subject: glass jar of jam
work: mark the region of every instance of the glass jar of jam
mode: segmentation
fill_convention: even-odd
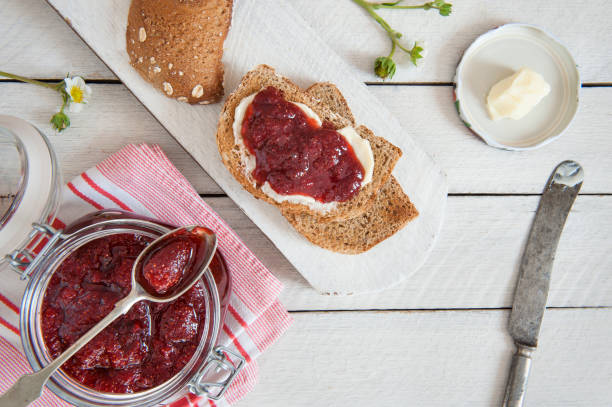
[[[168,305],[137,303],[127,314],[104,331],[53,375],[46,386],[65,400],[78,405],[151,406],[184,395],[186,390],[215,399],[220,397],[244,364],[243,357],[217,344],[217,337],[225,315],[231,291],[231,278],[221,252],[217,252],[208,270],[198,284],[186,294]],[[42,368],[107,313],[115,302],[129,291],[129,273],[134,259],[149,242],[174,228],[169,225],[118,210],[105,210],[83,217],[59,232],[48,226],[36,225],[36,229],[50,238],[38,255],[21,272],[29,277],[21,308],[20,327],[26,357],[35,370]],[[103,273],[113,269],[115,274]]]
[[[138,303],[125,315],[108,327],[53,374],[46,385],[57,395],[72,404],[87,406],[150,406],[170,402],[185,395],[187,391],[214,399],[220,398],[245,363],[241,356],[217,343],[219,331],[223,323],[231,292],[231,276],[221,253],[217,251],[207,271],[195,287],[173,302],[166,304]],[[131,265],[141,250],[151,241],[176,227],[120,210],[105,210],[89,214],[58,231],[49,225],[55,212],[59,186],[59,176],[53,175],[48,200],[30,221],[34,222],[33,229],[24,226],[23,239],[13,239],[17,248],[9,252],[0,265],[4,269],[11,268],[28,281],[21,305],[20,332],[25,355],[33,369],[37,370],[46,365],[99,320],[129,291]],[[20,131],[3,133],[22,159],[22,172],[32,160],[31,149],[21,144]],[[23,220],[20,211],[21,198],[16,194],[13,202],[5,208],[5,224]],[[46,144],[52,166],[57,174],[57,165],[51,146],[42,134],[30,126]],[[13,183],[27,193],[27,175]],[[0,222],[0,235],[8,233]],[[36,254],[32,247],[37,245],[40,250]],[[25,122],[10,118],[21,125]]]

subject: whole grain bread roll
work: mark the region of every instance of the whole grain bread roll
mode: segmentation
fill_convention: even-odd
[[[130,7],[126,35],[126,46],[130,62],[140,75],[167,96],[184,102],[206,104],[219,101],[223,95],[223,66],[221,61],[224,41],[230,28],[233,0],[133,0]]]

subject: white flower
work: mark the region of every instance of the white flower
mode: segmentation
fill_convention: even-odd
[[[69,109],[70,112],[80,112],[82,109],[84,104],[88,103],[88,101],[92,93],[91,89],[85,82],[82,77],[77,76],[70,78],[64,79],[66,92],[70,98]]]

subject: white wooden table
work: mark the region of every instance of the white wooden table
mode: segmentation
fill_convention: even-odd
[[[383,11],[390,24],[410,38],[424,40],[428,54],[421,68],[415,69],[403,62],[393,80],[382,84],[370,73],[373,59],[387,51],[388,43],[382,30],[349,0],[295,0],[291,3],[335,50],[358,69],[374,94],[401,120],[402,124],[448,174],[450,190],[446,220],[439,239],[427,263],[405,283],[377,294],[342,297],[319,296],[211,179],[169,135],[43,0],[0,0],[0,69],[40,79],[58,80],[68,72],[84,76],[93,88],[93,102],[84,112],[72,116],[72,127],[62,135],[53,135],[47,120],[58,105],[57,94],[33,86],[7,81],[0,82],[0,113],[19,115],[49,134],[60,158],[64,179],[69,179],[128,143],[157,143],[202,195],[227,221],[286,286],[281,299],[296,319],[293,328],[260,358],[260,383],[240,406],[459,406],[492,406],[500,403],[513,345],[505,329],[519,261],[543,185],[554,166],[564,159],[575,159],[584,166],[586,175],[582,190],[569,217],[556,257],[548,304],[527,394],[527,406],[608,406],[612,404],[612,139],[612,32],[606,0],[564,2],[517,0],[510,2],[479,0],[456,0],[453,16],[444,19],[433,12]],[[482,32],[509,21],[539,24],[564,40],[577,61],[583,83],[579,113],[563,138],[532,152],[508,152],[490,148],[462,126],[451,104],[453,71],[463,50]]]

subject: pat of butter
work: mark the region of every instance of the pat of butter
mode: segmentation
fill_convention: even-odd
[[[498,120],[504,118],[520,119],[530,112],[551,90],[550,86],[540,74],[528,68],[522,68],[511,76],[504,79],[495,84],[491,89],[487,98],[487,109],[492,120]]]
[[[362,138],[353,127],[346,127],[341,129],[337,130],[345,139],[351,147],[364,169],[364,177],[361,184],[361,188],[372,181],[374,165],[374,156],[369,141]],[[255,93],[247,97],[243,98],[235,110],[233,128],[235,143],[239,148],[240,153],[243,166],[253,185],[255,185],[255,181],[250,178],[252,172],[256,166],[256,159],[247,149],[245,145],[241,134],[242,124],[247,108],[252,102],[257,93]],[[325,213],[335,208],[337,204],[336,202],[321,203],[310,196],[296,194],[286,195],[279,194],[271,188],[267,181],[260,189],[266,194],[278,202],[286,202],[301,204],[305,205],[316,211]],[[304,104],[296,102],[290,102],[297,106],[309,117],[315,120],[319,126],[322,124],[321,119],[311,108]]]

